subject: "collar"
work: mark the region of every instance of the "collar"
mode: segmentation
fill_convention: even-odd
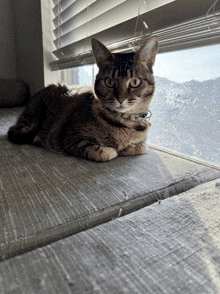
[[[152,115],[151,111],[149,109],[147,112],[140,115],[131,114],[129,113],[123,113],[112,110],[110,108],[106,107],[105,108],[105,109],[118,116],[122,116],[121,117],[126,119],[129,120],[137,122],[142,122],[140,123],[147,121],[145,120],[149,120]]]

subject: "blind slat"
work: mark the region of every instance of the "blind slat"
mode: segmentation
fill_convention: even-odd
[[[168,42],[172,39],[181,39],[186,38],[195,37],[198,35],[203,35],[201,34],[209,35],[216,34],[216,32],[208,30],[208,23],[204,18],[197,21],[190,22],[190,24],[182,24],[182,26],[174,26],[171,28],[167,28],[167,30],[161,30],[157,32],[157,35],[160,39],[160,41],[165,40]]]
[[[61,28],[63,24],[68,21],[72,18],[77,15],[82,11],[92,4],[98,0],[87,0],[86,2],[82,1],[76,1],[70,5],[54,18],[53,21],[55,28],[57,28],[61,23]]]
[[[71,5],[76,2],[78,2],[81,0],[53,0],[54,5],[55,5],[53,9],[53,13],[55,17],[70,6]],[[82,0],[81,1],[82,3]]]

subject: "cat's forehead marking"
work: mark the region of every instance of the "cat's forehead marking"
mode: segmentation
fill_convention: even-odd
[[[127,77],[130,78],[132,77],[131,69],[129,69],[131,68],[127,69]]]
[[[134,63],[134,53],[114,53],[114,68],[112,72],[112,77],[117,79],[119,77],[126,77],[130,78],[132,76],[132,72],[131,69]]]
[[[120,67],[113,68],[115,69],[112,71],[112,78],[117,79],[120,77],[125,77],[130,79],[132,76],[132,71],[131,69],[126,67],[127,66],[123,67],[122,66]]]
[[[114,74],[114,78],[117,79],[119,74],[119,70],[117,68]]]

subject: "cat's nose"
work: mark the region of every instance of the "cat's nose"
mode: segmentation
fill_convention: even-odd
[[[117,99],[120,104],[120,107],[124,101],[126,98],[127,97],[122,96],[124,97],[117,97]]]
[[[124,83],[118,83],[118,86],[116,90],[116,97],[119,103],[122,104],[125,99],[126,99],[127,93],[126,84]]]

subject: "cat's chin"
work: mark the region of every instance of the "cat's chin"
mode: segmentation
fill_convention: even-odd
[[[120,113],[124,113],[129,112],[129,109],[116,109],[114,110]]]
[[[130,112],[132,109],[132,107],[125,107],[121,106],[123,107],[119,106],[121,107],[115,107],[114,110],[118,112],[123,113]]]
[[[125,113],[130,111],[131,109],[131,107],[117,106],[119,107],[114,106],[116,107],[110,106],[110,107],[105,105],[104,108],[110,111],[115,112]]]

